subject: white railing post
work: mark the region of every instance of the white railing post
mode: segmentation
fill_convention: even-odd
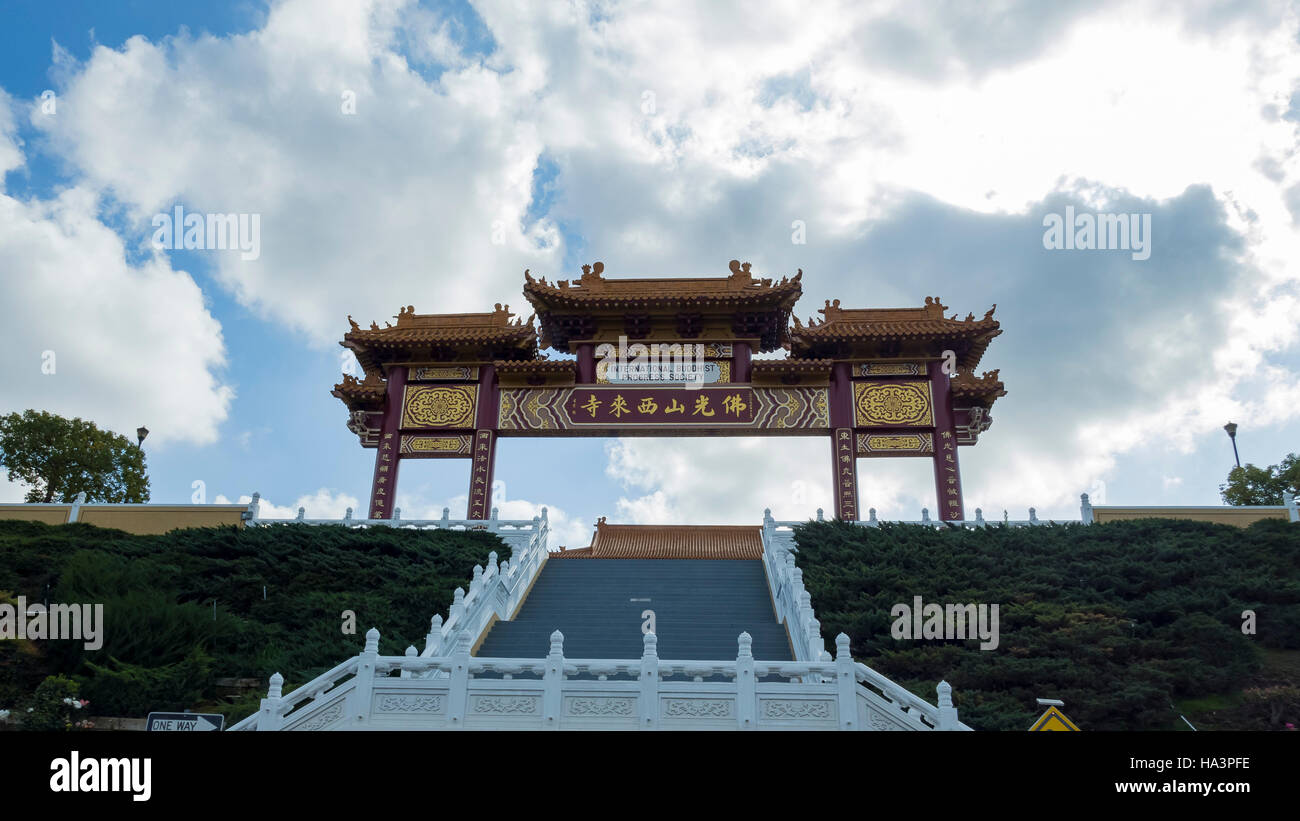
[[[1086,525],[1093,523],[1093,509],[1087,493],[1081,494],[1081,522]]]
[[[658,725],[659,689],[659,660],[657,654],[657,636],[652,631],[643,636],[643,654],[641,659],[639,705],[641,729],[656,729]]]
[[[435,614],[431,620],[430,629],[426,638],[425,655],[436,655],[440,645],[443,620],[440,614]]]
[[[822,656],[825,652],[825,644],[820,633],[820,621],[814,617],[808,619],[806,639],[808,652],[810,661],[820,661]]]
[[[405,659],[414,659],[418,657],[418,652],[414,645],[409,645],[405,652]],[[404,679],[408,679],[412,677],[411,669],[404,663],[400,672],[400,677]]]
[[[449,608],[449,613],[448,622],[454,625],[457,630],[462,630],[465,611],[465,592],[463,588],[457,587],[454,592],[453,602]]]
[[[754,658],[752,654],[752,638],[748,632],[741,632],[738,637],[738,650],[735,683],[738,727],[743,730],[756,728],[756,711],[757,705],[754,668]]]
[[[67,521],[69,523],[74,523],[78,521],[81,506],[86,503],[87,495],[85,491],[79,491],[75,497],[70,508]]]
[[[558,629],[550,635],[550,649],[545,662],[543,708],[546,729],[558,729],[564,674],[563,635]]]
[[[836,655],[835,662],[837,686],[839,724],[842,730],[857,730],[857,703],[855,667],[850,652],[850,638],[842,632],[836,636]]]
[[[353,681],[354,687],[350,700],[351,719],[348,723],[354,725],[365,725],[369,718],[380,634],[376,628],[372,628],[365,634],[365,644],[359,660],[356,674]]]
[[[938,701],[938,714],[937,729],[943,731],[955,731],[958,726],[958,719],[957,712],[952,700],[952,688],[946,681],[942,681],[937,685]]]
[[[470,637],[463,632],[457,635],[452,661],[452,668],[449,689],[448,721],[455,728],[462,727],[467,707],[469,674],[468,670],[470,655]]]
[[[277,672],[270,679],[267,697],[262,699],[256,726],[256,731],[275,731],[281,728],[283,717],[281,713],[282,691],[284,680],[283,676]]]

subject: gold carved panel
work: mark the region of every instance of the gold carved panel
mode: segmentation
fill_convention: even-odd
[[[402,435],[399,452],[405,456],[436,457],[467,457],[471,456],[472,438],[467,434],[455,434],[457,435],[437,436]]]
[[[476,380],[479,376],[479,368],[475,366],[433,366],[429,367],[415,367],[410,370],[408,381]]]
[[[894,363],[882,362],[880,363],[861,363],[857,365],[855,376],[886,376],[908,375],[925,376],[925,370],[921,363],[909,362],[898,362]]]
[[[857,456],[869,456],[881,454],[920,453],[926,454],[933,453],[933,433],[883,434],[874,434],[858,433],[857,438]]]
[[[929,381],[896,381],[892,382],[854,382],[854,402],[856,425],[860,427],[883,425],[933,426],[933,412]]]
[[[475,428],[478,385],[407,385],[404,394],[401,428]]]

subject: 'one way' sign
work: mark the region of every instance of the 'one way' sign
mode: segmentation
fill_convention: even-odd
[[[224,715],[218,714],[170,713],[150,713],[147,718],[146,731],[153,732],[188,732],[221,731],[224,725]]]

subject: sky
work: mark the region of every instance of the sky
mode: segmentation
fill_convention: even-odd
[[[606,277],[726,276],[728,259],[749,261],[759,276],[804,274],[801,319],[831,298],[848,307],[911,307],[937,294],[952,313],[981,315],[996,303],[1003,330],[980,363],[1006,383],[991,429],[961,455],[967,509],[992,518],[1077,518],[1080,492],[1103,504],[1215,505],[1233,455],[1223,424],[1236,421],[1242,461],[1272,465],[1300,447],[1300,13],[1276,2],[1042,2],[648,3],[421,3],[408,0],[62,3],[8,0],[0,47],[0,414],[34,408],[84,418],[129,436],[144,424],[153,502],[236,501],[260,491],[264,515],[331,517],[365,509],[374,453],[360,447],[331,388],[354,363],[339,345],[350,314],[365,326],[411,304],[420,313],[487,311],[498,301],[527,317],[522,274],[575,279],[582,264],[603,261]],[[758,524],[766,507],[779,519],[805,519],[830,506],[829,444],[822,438],[712,439],[501,439],[495,501],[503,518],[532,518],[545,505],[559,544],[587,545],[594,522]],[[927,460],[860,460],[860,504],[882,518],[915,520],[936,502]],[[1151,252],[1045,247],[1045,218],[1067,211],[1149,216]],[[427,459],[403,464],[398,502],[404,518],[464,516],[468,462]],[[156,217],[183,211],[257,216],[257,251],[155,248]],[[0,501],[20,501],[24,489],[0,477]]]

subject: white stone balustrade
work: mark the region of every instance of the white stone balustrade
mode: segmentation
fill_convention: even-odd
[[[848,636],[836,637],[837,657],[817,662],[761,661],[753,658],[749,634],[739,634],[735,660],[679,661],[658,659],[656,636],[646,634],[640,660],[566,659],[561,632],[552,633],[547,656],[533,659],[472,658],[469,633],[459,633],[451,656],[416,656],[410,647],[404,656],[378,656],[379,631],[369,630],[362,653],[289,694],[281,695],[283,677],[275,675],[259,712],[232,727],[232,731],[387,729],[639,729],[970,730],[958,720],[947,683],[938,685],[939,707],[932,706],[850,658]]]

